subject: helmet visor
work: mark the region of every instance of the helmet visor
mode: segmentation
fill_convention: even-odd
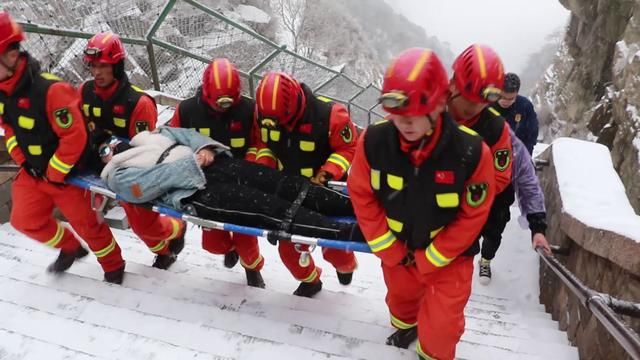
[[[380,96],[378,100],[381,105],[385,108],[390,109],[398,109],[403,107],[407,105],[409,100],[408,96],[400,92],[391,91],[393,92],[384,93]]]
[[[227,109],[231,107],[232,107],[233,103],[234,103],[234,99],[228,96],[221,96],[216,100],[216,104],[219,108],[223,109]]]
[[[484,99],[489,102],[495,102],[499,100],[500,100],[502,94],[502,90],[499,88],[493,86],[489,86],[482,89],[481,92],[480,96]]]

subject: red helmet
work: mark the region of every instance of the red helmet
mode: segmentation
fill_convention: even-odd
[[[504,70],[502,62],[500,58],[496,52],[488,46],[475,44],[465,49],[456,59],[453,64],[454,78],[456,87],[465,98],[476,103],[488,103],[497,101],[500,97],[504,83]]]
[[[84,60],[87,62],[93,62],[95,61],[100,63],[113,65],[118,63],[125,58],[125,50],[123,44],[118,36],[112,32],[103,32],[95,35],[89,40],[84,51]]]
[[[298,113],[304,108],[304,94],[301,86],[299,82],[287,74],[280,72],[268,72],[263,78],[257,88],[256,99],[260,115],[267,118],[272,118],[282,124],[287,124],[296,118]]]
[[[4,11],[0,11],[0,54],[4,54],[4,53],[11,44],[22,41],[26,39],[25,35],[20,25],[12,19],[8,12]]]
[[[446,71],[438,57],[432,50],[421,48],[412,48],[404,51],[395,58],[385,72],[384,79],[380,101],[385,111],[393,114],[409,116],[423,116],[432,112],[436,107],[448,95],[448,79]]]
[[[226,58],[216,58],[204,70],[202,82],[202,97],[205,102],[218,111],[222,111],[238,103],[240,99],[240,91],[241,85],[238,71],[234,65]]]

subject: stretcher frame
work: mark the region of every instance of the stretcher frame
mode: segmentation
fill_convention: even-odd
[[[367,253],[371,253],[372,251],[367,243],[327,239],[291,234],[281,231],[263,229],[221,222],[202,218],[182,212],[164,204],[158,203],[153,203],[149,204],[135,204],[133,205],[144,207],[152,211],[197,225],[205,228],[236,232],[244,234],[267,238],[274,238],[280,241],[289,241],[296,244],[296,250],[302,254],[308,254],[314,250],[317,246],[325,248],[330,248]],[[90,191],[92,204],[95,204],[95,198],[96,194],[101,195],[114,200],[125,202],[120,196],[106,187],[101,179],[94,175],[77,175],[68,178],[66,182],[74,186]],[[353,220],[350,218],[337,218],[338,220],[345,221]],[[304,251],[301,247],[303,245],[308,245],[309,249]],[[342,184],[346,190],[346,183],[338,183]],[[334,185],[338,188],[338,184]]]

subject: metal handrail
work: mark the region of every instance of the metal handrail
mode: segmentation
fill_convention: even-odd
[[[540,256],[548,266],[572,292],[589,311],[594,314],[599,321],[632,358],[640,360],[640,338],[637,333],[618,317],[616,313],[610,308],[610,304],[625,305],[622,308],[626,309],[629,304],[633,304],[630,312],[633,313],[640,310],[639,305],[615,299],[608,295],[600,293],[589,288],[585,285],[573,274],[553,256],[545,254],[541,247],[536,250]]]

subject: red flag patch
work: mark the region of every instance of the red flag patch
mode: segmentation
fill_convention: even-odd
[[[241,131],[242,129],[242,123],[239,121],[232,121],[230,125],[230,130],[233,131]]]
[[[303,124],[299,126],[299,132],[305,134],[311,134],[312,132],[312,124],[306,123],[308,124]]]
[[[23,98],[19,98],[17,102],[17,106],[22,109],[29,109],[30,105],[30,99],[25,97]]]
[[[453,171],[447,170],[439,170],[435,172],[435,178],[434,180],[436,184],[454,184],[455,182],[455,174]]]
[[[113,108],[113,113],[117,115],[121,115],[124,114],[125,110],[125,107],[122,105],[114,105]]]

